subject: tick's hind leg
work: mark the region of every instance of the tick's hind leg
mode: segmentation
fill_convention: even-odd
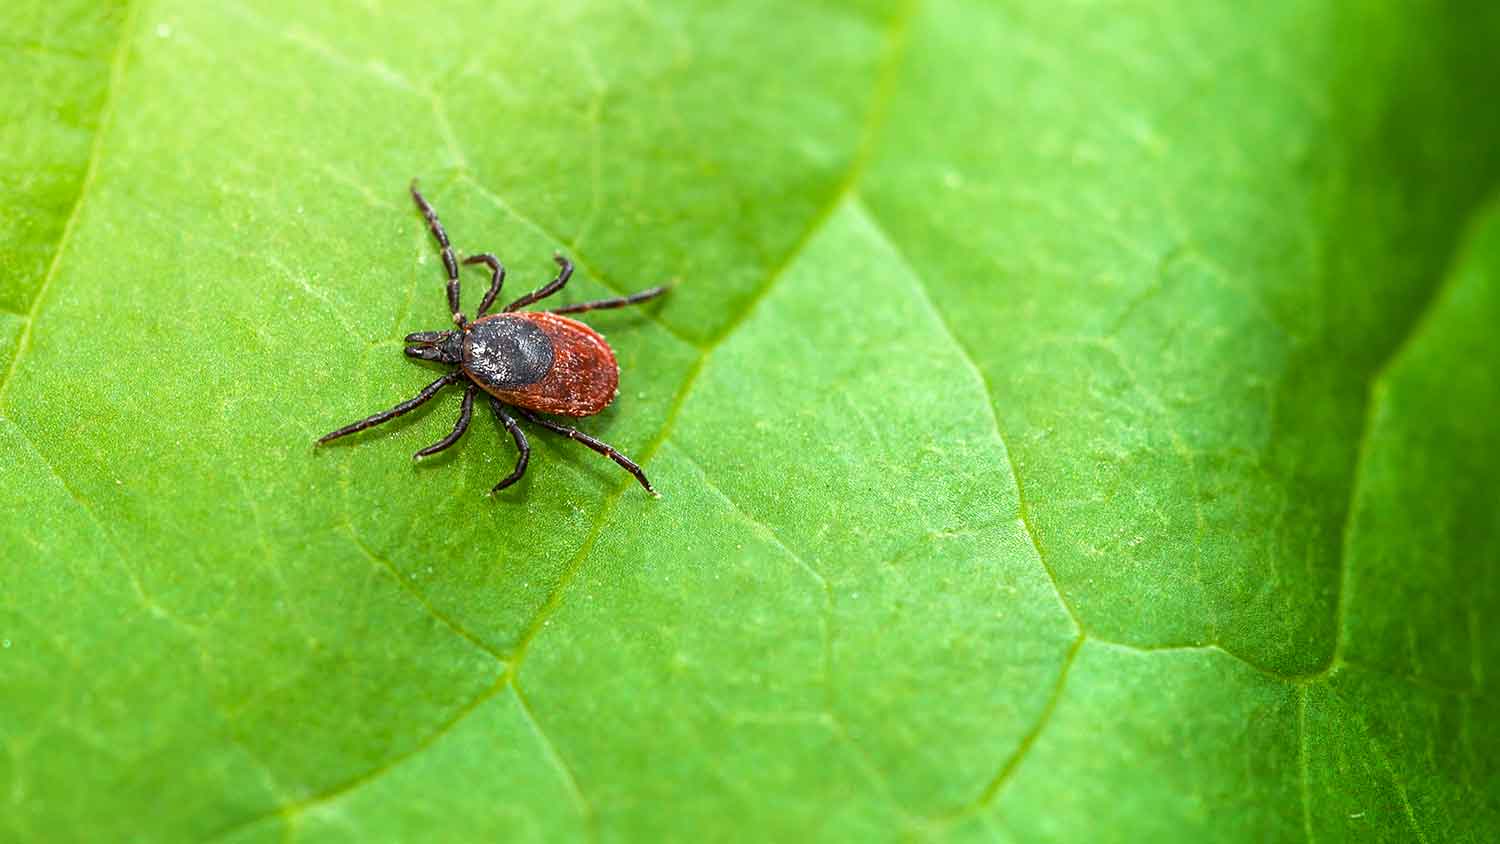
[[[506,271],[504,267],[494,255],[487,253],[472,256],[464,260],[465,265],[483,263],[489,266],[492,271],[491,286],[483,298],[476,312],[476,319],[485,315],[499,292],[503,283]]]
[[[573,265],[568,259],[559,254],[555,254],[554,259],[560,268],[558,276],[542,288],[527,294],[510,303],[504,308],[504,312],[511,312],[551,296],[563,288],[571,277],[573,270]]]
[[[576,429],[559,424],[518,407],[516,412],[529,421],[554,432],[567,436],[593,450],[608,457],[633,475],[649,494],[659,498],[660,494],[655,491],[639,466],[613,447],[595,438]]]
[[[453,321],[458,327],[463,328],[466,322],[460,306],[460,284],[457,263],[447,235],[435,211],[418,190],[416,181],[412,180],[410,192],[417,206],[424,216],[431,232],[441,249],[442,259],[448,276],[447,291],[448,302]]]
[[[364,430],[405,414],[430,400],[445,387],[465,377],[462,372],[456,371],[447,374],[430,383],[415,397],[399,404],[392,408],[336,430],[318,439],[316,444],[321,445],[338,438]]]
[[[549,312],[557,314],[577,313],[601,309],[610,309],[624,307],[648,301],[661,295],[669,290],[670,286],[663,285],[645,290],[626,296],[590,301],[549,309]]]
[[[420,450],[412,456],[415,461],[447,449],[458,441],[466,431],[470,423],[475,395],[478,388],[475,384],[470,383],[465,392],[462,403],[460,415],[452,431],[440,441]]]
[[[518,449],[519,455],[516,465],[511,474],[495,485],[491,491],[492,495],[520,480],[525,474],[529,460],[530,452],[529,444],[522,430],[514,418],[507,414],[504,405],[496,398],[490,395],[489,400],[493,411],[499,421],[505,426],[512,436]]]

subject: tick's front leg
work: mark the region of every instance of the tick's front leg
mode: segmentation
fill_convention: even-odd
[[[418,190],[415,178],[410,185],[410,192],[417,206],[425,218],[433,236],[440,246],[443,262],[448,276],[447,293],[448,302],[453,321],[460,329],[466,325],[466,319],[461,311],[460,300],[460,283],[457,263],[447,235],[434,209]]]
[[[554,254],[554,260],[560,267],[559,273],[555,279],[543,287],[519,298],[505,307],[504,312],[511,312],[551,296],[563,288],[569,280],[573,272],[573,266],[571,262],[560,254]]]
[[[492,271],[492,278],[490,287],[481,302],[476,312],[476,318],[484,316],[492,304],[501,289],[505,276],[506,271],[504,267],[494,255],[487,253],[467,257],[463,263],[467,265],[481,263],[488,265]]]

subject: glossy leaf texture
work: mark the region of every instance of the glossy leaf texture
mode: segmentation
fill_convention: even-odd
[[[0,840],[363,841],[395,840],[1490,841],[1500,839],[1500,640],[1490,627],[1500,600],[1500,284],[1498,7],[1484,2],[978,2],[344,3],[18,0],[0,30],[0,185],[0,685]],[[514,446],[485,411],[460,447],[415,466],[408,456],[450,430],[457,390],[406,419],[318,450],[316,436],[416,393],[435,369],[402,358],[400,336],[445,325],[441,263],[404,190],[418,176],[462,254],[499,253],[515,296],[550,279],[554,249],[579,263],[564,302],[676,282],[662,303],[587,316],[619,352],[623,390],[610,410],[580,425],[640,460],[665,498],[654,501],[606,459],[535,429],[528,478],[492,501],[484,493],[512,468]],[[470,309],[487,278],[465,272]]]

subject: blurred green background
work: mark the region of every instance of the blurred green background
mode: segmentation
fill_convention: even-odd
[[[1499,637],[1488,627],[1500,602],[1500,392],[1494,324],[1500,316],[1499,6],[1479,1],[1085,2],[493,3],[11,0],[0,22],[0,706],[0,839],[8,841],[460,841],[501,840],[1492,841],[1500,839]],[[513,445],[484,412],[460,447],[415,467],[408,456],[450,429],[458,391],[401,421],[316,451],[315,436],[414,394],[434,372],[401,356],[401,335],[445,324],[442,265],[404,191],[419,176],[461,253],[498,252],[514,296],[550,278],[555,248],[579,262],[567,302],[676,281],[663,303],[588,317],[615,344],[624,373],[619,401],[581,426],[639,459],[665,497],[654,501],[606,459],[537,430],[527,480],[490,501],[483,494],[512,468]],[[470,309],[486,283],[465,272]]]

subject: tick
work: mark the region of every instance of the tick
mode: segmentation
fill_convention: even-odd
[[[559,292],[570,279],[574,267],[564,256],[554,256],[560,271],[550,283],[509,303],[500,313],[486,314],[501,290],[506,271],[494,254],[478,254],[464,260],[464,264],[486,264],[492,272],[491,283],[472,322],[461,311],[459,268],[446,233],[435,211],[412,182],[410,193],[439,247],[447,276],[447,299],[455,330],[419,331],[405,336],[406,356],[458,367],[430,383],[414,397],[386,410],[338,429],[316,440],[318,445],[376,426],[416,409],[452,384],[466,384],[458,420],[449,435],[414,454],[416,461],[454,446],[468,428],[477,394],[483,389],[494,414],[514,439],[519,455],[514,470],[491,489],[493,494],[521,480],[527,468],[531,450],[523,430],[507,410],[542,428],[568,437],[609,458],[632,474],[649,494],[659,497],[640,467],[615,448],[583,432],[539,415],[543,413],[571,417],[594,416],[611,404],[618,391],[619,367],[612,349],[593,328],[563,315],[644,303],[668,291],[661,285],[627,296],[585,302],[539,311],[519,311]]]

